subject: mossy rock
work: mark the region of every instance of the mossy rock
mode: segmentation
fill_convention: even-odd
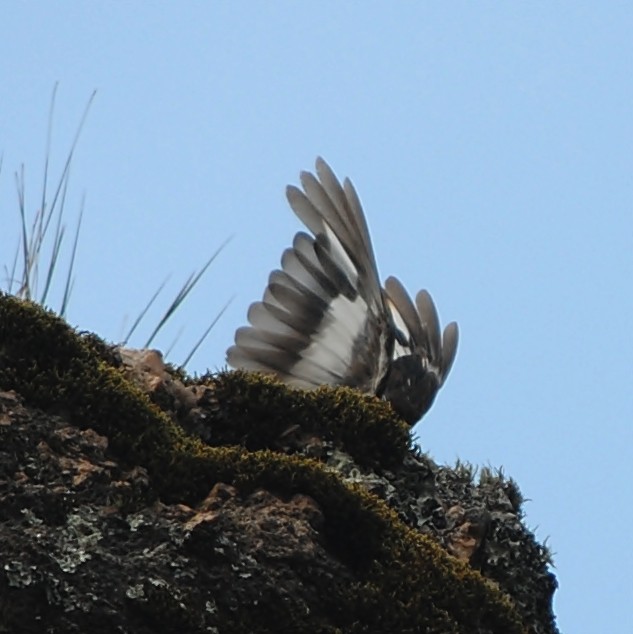
[[[246,443],[214,448],[188,435],[123,376],[122,372],[105,362],[88,343],[59,318],[36,305],[2,294],[0,298],[0,389],[17,391],[30,405],[65,415],[79,428],[91,428],[109,439],[109,449],[121,462],[146,468],[153,489],[164,502],[196,505],[217,482],[228,482],[245,494],[261,488],[283,495],[304,494],[312,497],[322,509],[325,520],[322,532],[330,550],[353,571],[357,582],[338,598],[353,632],[494,632],[510,634],[526,631],[509,599],[491,582],[447,554],[430,539],[405,526],[386,504],[361,488],[348,485],[318,462],[299,456],[290,456],[267,449],[251,450]],[[221,375],[225,393],[218,392],[220,408],[223,397],[235,403],[236,393],[258,416],[240,416],[238,407],[226,419],[228,425],[235,420],[235,442],[254,432],[247,427],[256,423],[265,428],[271,422],[270,403],[262,409],[262,393],[266,391],[279,409],[291,405],[292,417],[308,426],[326,425],[334,436],[351,445],[364,442],[369,455],[380,462],[394,460],[409,447],[402,426],[386,409],[387,405],[369,401],[348,390],[322,390],[315,393],[292,392],[283,387],[238,373]]]

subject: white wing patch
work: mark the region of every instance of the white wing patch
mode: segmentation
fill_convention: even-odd
[[[403,318],[393,303],[388,298],[386,302],[394,323],[396,327],[404,336],[409,344],[411,340],[411,336]],[[394,359],[411,354],[411,345],[403,345],[397,336],[394,343],[394,347],[392,357]]]
[[[293,367],[292,372],[297,376],[306,376],[307,368],[312,364],[327,368],[329,372],[343,379],[347,376],[354,360],[353,355],[355,341],[364,328],[367,317],[367,304],[359,295],[353,302],[343,296],[338,296],[331,303],[318,332],[313,336],[311,345],[301,353],[302,359]],[[325,380],[320,383],[330,382]]]

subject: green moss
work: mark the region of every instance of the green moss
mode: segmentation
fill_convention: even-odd
[[[333,388],[325,386],[314,391],[292,390],[272,377],[237,371],[203,377],[202,382],[211,387],[220,405],[214,419],[210,421],[214,437],[214,444],[240,444],[251,450],[275,447],[286,431],[298,426],[304,432],[313,433],[326,440],[331,440],[350,454],[359,465],[388,468],[400,463],[410,446],[410,427],[396,416],[388,403],[347,388]]]
[[[326,519],[324,532],[331,548],[356,571],[359,582],[341,597],[342,607],[354,623],[352,632],[381,631],[470,632],[484,628],[505,634],[524,631],[509,600],[492,584],[447,554],[432,541],[404,525],[382,501],[358,487],[346,486],[337,476],[314,461],[267,450],[251,451],[244,447],[210,447],[184,433],[142,393],[123,378],[120,372],[107,364],[60,319],[34,305],[0,294],[0,389],[15,389],[34,406],[62,411],[81,428],[91,427],[109,438],[110,448],[120,460],[146,467],[153,486],[165,501],[194,504],[204,498],[216,481],[230,482],[246,493],[260,486],[282,494],[303,493],[312,496],[320,505]],[[243,375],[239,378],[243,406],[252,409],[253,417],[239,419],[239,406],[235,406],[236,423],[248,437],[247,421],[254,420],[264,427],[271,421],[271,414],[257,403],[262,391],[271,390],[271,407],[276,399],[293,405],[282,418],[285,425],[295,421],[316,426],[320,407],[322,418],[332,420],[333,432],[347,438],[347,443],[364,442],[364,430],[376,435],[367,445],[379,443],[381,429],[389,436],[388,421],[394,418],[386,411],[366,424],[367,411],[353,412],[360,400],[348,391],[321,390],[308,395],[288,392],[282,397],[280,386],[262,379],[249,380]],[[217,385],[228,385],[226,375],[219,376]],[[382,404],[367,401],[369,408],[381,408]],[[345,424],[357,427],[346,431]]]

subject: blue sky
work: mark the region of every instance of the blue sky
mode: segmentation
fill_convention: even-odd
[[[166,349],[183,326],[185,330],[169,358],[178,363],[231,295],[236,297],[188,368],[200,372],[221,367],[236,328],[245,323],[247,304],[261,297],[268,274],[301,226],[286,204],[283,189],[322,154],[340,177],[351,176],[363,200],[382,277],[394,274],[413,292],[427,287],[437,303],[443,322],[458,320],[462,339],[453,371],[430,413],[416,429],[421,444],[440,462],[464,461],[504,468],[528,497],[526,522],[553,548],[560,587],[554,604],[562,632],[627,632],[633,561],[628,536],[632,502],[633,150],[633,8],[626,2],[319,2],[7,3],[0,25],[0,220],[0,265],[11,262],[19,233],[14,173],[24,163],[28,209],[35,210],[39,202],[49,103],[54,83],[59,81],[53,132],[51,176],[57,178],[89,94],[97,90],[73,163],[67,208],[71,225],[85,193],[85,211],[69,322],[115,341],[165,277],[171,275],[162,305],[228,236],[234,236],[156,346]],[[146,337],[157,317],[156,311],[142,329]]]

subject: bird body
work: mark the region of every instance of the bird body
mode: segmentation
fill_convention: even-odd
[[[356,191],[348,178],[341,184],[325,161],[319,157],[316,162],[316,176],[307,172],[300,174],[303,190],[289,185],[286,192],[290,206],[313,235],[298,231],[291,247],[283,252],[280,269],[271,272],[262,301],[252,303],[247,313],[250,325],[236,330],[235,343],[227,352],[227,361],[233,367],[273,374],[286,383],[299,388],[312,389],[324,384],[349,386],[388,400],[396,412],[411,425],[428,411],[454,360],[458,338],[457,325],[453,322],[441,333],[436,309],[428,292],[420,290],[414,303],[396,277],[389,277],[382,288],[365,217]]]

